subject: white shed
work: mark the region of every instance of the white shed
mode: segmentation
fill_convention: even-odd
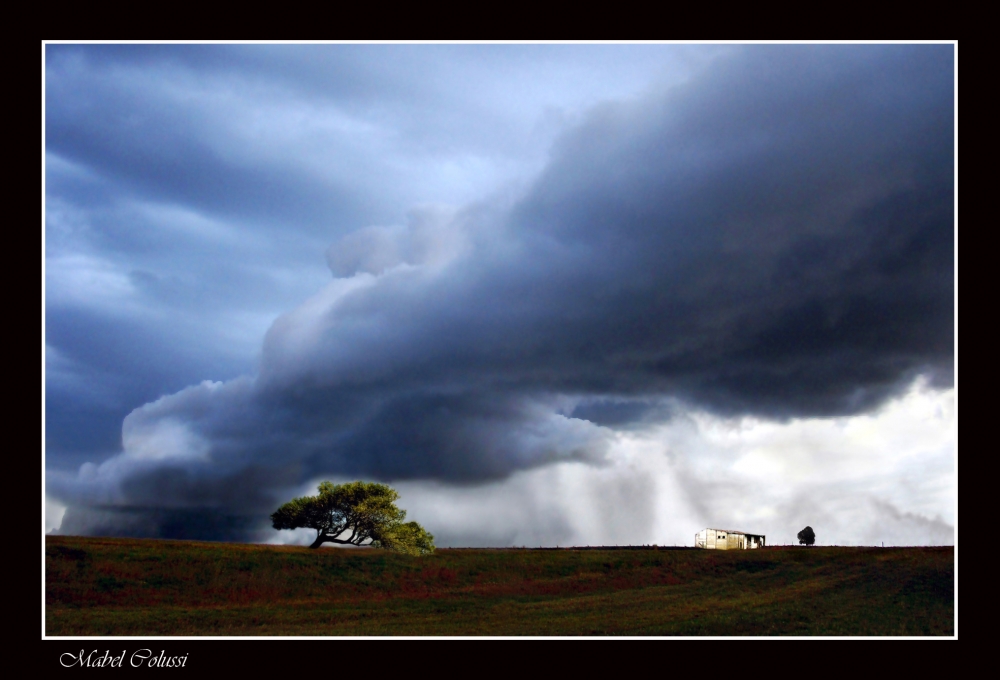
[[[765,547],[765,536],[738,531],[707,528],[702,530],[695,535],[695,547],[701,548],[730,550],[735,549],[753,549]]]

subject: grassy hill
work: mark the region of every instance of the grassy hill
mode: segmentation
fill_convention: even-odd
[[[444,549],[421,559],[369,549],[308,548],[197,542],[47,536],[46,541],[46,635],[277,635],[953,635],[953,548],[902,548],[792,547],[732,552],[676,549],[588,550]]]

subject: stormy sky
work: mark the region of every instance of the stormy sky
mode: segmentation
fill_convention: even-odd
[[[45,530],[59,533],[309,543],[309,532],[275,532],[266,518],[283,501],[315,490],[317,481],[380,480],[401,490],[401,504],[445,545],[689,544],[704,526],[766,533],[772,543],[789,542],[808,523],[822,544],[952,544],[956,517],[954,47],[948,45],[47,45],[45,56]]]

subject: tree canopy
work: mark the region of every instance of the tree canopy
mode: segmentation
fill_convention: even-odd
[[[796,535],[800,543],[811,547],[815,542],[815,535],[814,530],[809,526],[807,526]]]
[[[310,528],[316,530],[317,537],[310,547],[317,548],[327,542],[356,545],[366,545],[414,555],[428,554],[434,551],[433,536],[416,522],[404,522],[406,512],[395,505],[399,492],[384,484],[359,481],[337,485],[324,480],[318,487],[319,495],[296,498],[284,504],[271,515],[273,527],[280,530],[285,529]]]

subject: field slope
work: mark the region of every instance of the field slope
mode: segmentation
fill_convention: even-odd
[[[46,540],[46,635],[64,635],[275,635],[953,635],[953,548],[774,548],[739,552],[657,549],[613,550],[440,550],[432,556],[417,558],[368,549],[307,548],[197,542],[48,536]]]

